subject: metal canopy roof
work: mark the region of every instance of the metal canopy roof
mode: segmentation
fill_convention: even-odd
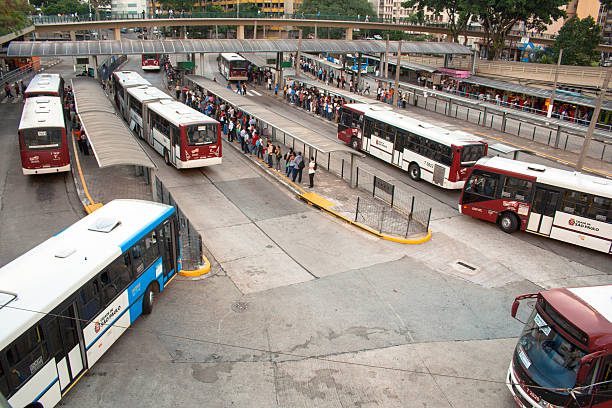
[[[91,78],[76,78],[72,81],[76,110],[89,141],[99,166],[104,167],[116,165],[133,165],[154,168],[155,165],[139,144],[121,117],[117,115],[113,106],[99,85],[97,81]]]
[[[484,86],[511,92],[533,96],[545,99],[551,98],[552,92],[551,90],[521,85],[505,81],[498,80],[477,76],[472,76],[469,78],[457,78],[458,81]],[[585,106],[594,108],[597,102],[596,99],[589,97],[579,97],[567,95],[556,91],[555,100],[576,105]],[[612,101],[604,101],[602,108],[606,110],[612,110]]]
[[[109,40],[87,41],[14,41],[10,43],[7,53],[9,57],[107,55],[154,53],[167,54],[238,52],[296,52],[299,40],[295,39],[174,39],[170,40]],[[303,39],[301,51],[306,52],[355,53],[376,54],[385,52],[385,42],[368,40],[337,40],[319,39],[315,40]],[[436,42],[402,42],[402,53],[443,54],[473,54],[470,49],[458,43]],[[390,52],[397,52],[397,42],[389,43]]]
[[[187,75],[186,79],[206,90],[214,94],[221,99],[250,115],[255,117],[261,122],[266,123],[287,134],[299,141],[314,148],[323,153],[335,151],[344,151],[360,156],[362,155],[343,143],[339,143],[319,133],[313,131],[285,117],[273,112],[267,107],[260,104],[255,101],[249,100],[239,95],[223,86],[204,77],[193,75]]]

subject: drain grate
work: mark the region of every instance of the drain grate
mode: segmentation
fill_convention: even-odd
[[[463,274],[472,276],[477,274],[480,272],[480,268],[462,260],[456,260],[455,262],[451,264],[452,267],[459,272]]]
[[[241,313],[245,312],[248,308],[248,303],[246,302],[236,302],[232,304],[231,308],[233,311],[237,313]]]

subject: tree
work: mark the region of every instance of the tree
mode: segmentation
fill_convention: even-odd
[[[596,49],[601,41],[601,28],[590,16],[581,20],[576,15],[565,22],[559,32],[554,44],[551,48],[553,52],[553,60],[557,61],[560,49],[563,49],[562,64],[567,65],[591,65],[598,62],[600,57],[600,52]]]
[[[26,0],[2,0],[0,3],[0,36],[11,32],[15,32],[32,24],[28,19],[27,16],[33,12],[33,8],[28,4]]]
[[[163,8],[168,10],[172,9],[176,13],[176,12],[180,13],[182,11],[191,11],[194,6],[194,0],[160,0],[159,2]],[[179,14],[175,14],[177,17]]]
[[[78,15],[87,15],[89,12],[89,8],[87,3],[82,3],[77,0],[58,0],[56,1],[49,1],[46,5],[42,7],[43,14],[48,15],[53,15],[64,14],[69,15],[75,13]]]
[[[362,22],[366,16],[375,17],[376,14],[368,0],[346,0],[342,1],[328,0],[304,0],[303,4],[297,11],[298,17],[301,13],[313,15],[320,13],[322,15],[341,15],[354,17],[361,16]],[[331,38],[343,38],[346,29],[338,28],[328,30],[326,34]],[[314,31],[312,27],[305,27],[303,32],[305,36]]]
[[[446,14],[448,18],[450,35],[454,42],[458,42],[459,35],[464,34],[464,44],[468,43],[466,33],[467,27],[472,18],[472,14],[469,0],[408,0],[401,3],[402,7],[411,9],[415,7],[421,17],[426,10],[431,11],[436,15]]]
[[[484,40],[488,48],[487,58],[491,60],[499,58],[509,32],[517,23],[523,23],[526,29],[540,29],[561,17],[565,17],[565,13],[560,7],[567,4],[569,0],[470,0],[471,13],[479,16],[479,20],[483,27],[485,36]]]

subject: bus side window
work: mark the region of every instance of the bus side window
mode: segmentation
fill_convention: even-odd
[[[48,360],[48,356],[47,345],[42,330],[41,326],[35,326],[21,336],[8,347],[6,354],[9,365],[8,375],[12,384],[15,389],[19,387],[32,376],[41,369]]]
[[[1,363],[1,358],[0,360],[0,393],[6,397],[10,396],[9,395],[9,389],[8,378],[6,374],[5,373],[4,368]]]
[[[602,197],[598,196],[594,196],[591,204],[587,213],[587,217],[599,221],[603,222],[612,223],[612,199]]]
[[[563,200],[561,208],[565,212],[579,216],[587,216],[587,208],[589,204],[590,200],[589,201],[590,196],[584,193],[573,191],[567,191]]]
[[[157,244],[158,240],[156,231],[153,231],[143,238],[144,240],[145,251],[144,256],[144,262],[146,267],[150,266],[159,256],[159,249]]]
[[[352,127],[352,116],[351,112],[345,109],[343,109],[341,118],[342,120],[342,124],[348,127]]]
[[[133,272],[135,276],[139,276],[144,270],[144,258],[143,260],[144,251],[143,240],[139,240],[131,249],[132,258],[133,266]]]
[[[524,180],[513,177],[506,176],[501,193],[501,198],[517,200],[523,202],[527,202],[529,194],[532,188],[532,181]]]
[[[115,284],[118,292],[122,292],[131,282],[131,262],[128,253],[124,253],[109,265],[108,269],[110,276],[111,281]]]
[[[484,173],[476,173],[471,175],[466,184],[465,189],[465,193],[463,201],[466,203],[480,201],[483,197],[494,198],[495,196],[499,179],[499,175],[495,175]]]
[[[109,269],[105,269],[100,275],[100,281],[102,286],[103,300],[102,304],[104,308],[111,302],[118,293],[118,289],[111,276]]]

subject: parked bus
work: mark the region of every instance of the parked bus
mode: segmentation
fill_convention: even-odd
[[[163,156],[166,164],[171,164],[179,169],[200,167],[221,164],[222,158],[222,144],[219,122],[177,101],[171,100],[160,100],[155,102],[146,103],[143,109],[146,115],[144,123],[143,133],[147,142],[159,153]]]
[[[354,148],[368,153],[408,172],[410,178],[417,181],[421,179],[448,189],[461,189],[468,175],[469,168],[479,159],[487,154],[487,143],[468,133],[460,131],[453,131],[435,126],[394,112],[389,106],[370,104],[347,104],[342,107],[338,127],[338,138]]]
[[[512,233],[518,229],[607,253],[612,253],[612,181],[603,178],[497,157],[480,159],[473,168],[460,199],[459,210],[462,214],[497,223],[504,232]]]
[[[0,333],[0,390],[16,408],[38,400],[46,408],[54,407],[66,392],[90,369],[139,315],[151,313],[156,294],[164,290],[179,269],[180,256],[177,220],[174,207],[158,203],[136,200],[114,200],[21,256],[0,269],[2,288],[0,292],[0,319],[2,326]]]
[[[64,91],[64,81],[60,74],[56,74],[45,73],[35,75],[30,81],[24,93],[24,99],[35,96],[51,96],[60,97],[63,101]]]
[[[112,91],[114,94],[115,102],[125,120],[128,118],[128,110],[126,105],[127,95],[127,89],[131,87],[145,85],[151,85],[150,82],[143,78],[141,75],[134,71],[114,71],[112,78]]]
[[[218,58],[219,64],[219,71],[227,81],[246,81],[248,78],[248,61],[237,53],[221,53]]]
[[[142,54],[142,59],[141,68],[144,70],[159,70],[160,68],[160,55],[158,54]]]
[[[524,327],[513,355],[507,375],[507,385],[518,405],[527,408],[569,407],[594,408],[607,408],[612,406],[612,308],[610,301],[612,294],[612,285],[554,289],[517,297],[513,304],[511,315],[516,318],[520,300],[532,299],[536,302],[534,308]]]
[[[172,97],[156,87],[145,85],[133,87],[127,89],[128,108],[127,119],[130,129],[136,133],[140,138],[145,139],[145,132],[142,131],[145,127],[143,117],[147,117],[147,105],[152,102],[163,100],[172,100]]]
[[[26,98],[18,130],[20,152],[23,174],[27,175],[70,171],[70,160],[62,102],[59,97],[41,96]]]

